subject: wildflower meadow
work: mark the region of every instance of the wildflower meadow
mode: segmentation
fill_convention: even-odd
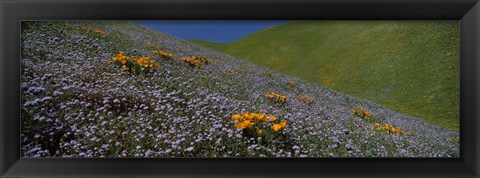
[[[232,157],[237,158],[252,157],[460,157],[459,133],[386,108],[375,102],[349,95],[272,70],[223,53],[140,25],[134,22],[108,21],[43,21],[39,22],[22,22],[21,51],[21,157]]]

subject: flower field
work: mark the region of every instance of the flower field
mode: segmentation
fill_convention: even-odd
[[[456,157],[460,156],[459,133],[396,112],[371,101],[364,100],[325,88],[319,85],[303,81],[251,63],[139,25],[133,22],[105,21],[50,22],[22,22],[21,83],[21,145],[23,157]]]

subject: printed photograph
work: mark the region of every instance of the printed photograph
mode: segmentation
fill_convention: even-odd
[[[276,158],[282,157],[337,158],[460,158],[460,58],[459,21],[450,20],[410,21],[274,20],[139,20],[135,21],[21,21],[20,83],[21,103],[21,156],[25,157],[98,158],[102,157],[205,158]]]

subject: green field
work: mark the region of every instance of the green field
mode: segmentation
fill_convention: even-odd
[[[442,126],[454,131],[459,131],[459,77],[460,73],[459,54],[459,28],[458,21],[295,21],[271,27],[251,34],[231,43],[218,43],[194,40],[195,43],[226,53],[307,81],[321,84],[337,91],[374,101],[386,107],[414,117],[421,118],[430,123]]]

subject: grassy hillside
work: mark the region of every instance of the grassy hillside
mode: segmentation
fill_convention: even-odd
[[[412,116],[422,118],[431,123],[443,126],[455,131],[459,131],[459,27],[457,21],[297,21],[275,26],[252,34],[228,44],[199,41],[194,42],[267,67],[292,76],[298,77],[307,81],[319,83],[332,89],[375,101],[387,107]]]
[[[206,47],[212,48],[218,51],[226,51],[228,49],[229,45],[228,43],[224,43],[216,42],[201,40],[189,40],[189,41],[194,43],[199,44]]]

